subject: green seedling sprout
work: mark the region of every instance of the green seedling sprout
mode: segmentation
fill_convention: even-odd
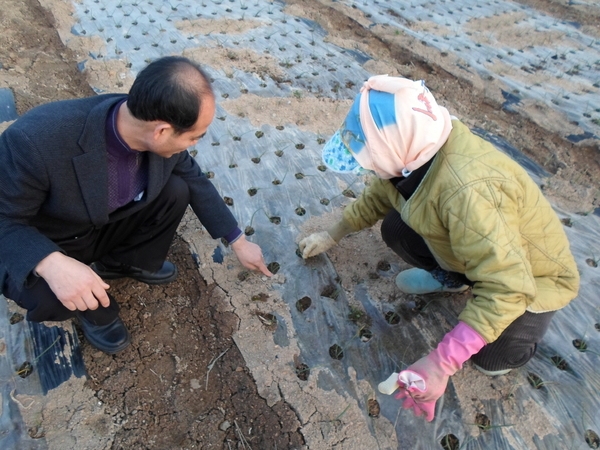
[[[261,161],[262,156],[268,151],[268,149],[264,151],[257,157],[255,157],[251,158],[251,161],[256,164],[259,164]]]
[[[273,185],[279,185],[283,184],[284,181],[288,173],[288,171],[286,171],[282,179],[280,181],[279,178],[275,178],[272,182]]]

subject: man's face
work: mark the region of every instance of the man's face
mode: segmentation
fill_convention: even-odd
[[[207,96],[202,101],[201,111],[198,119],[193,128],[183,133],[177,134],[171,126],[167,125],[159,130],[155,135],[154,146],[150,151],[160,156],[167,158],[184,151],[197,143],[200,138],[203,137],[212,121],[216,110],[215,104],[215,100],[213,96]]]

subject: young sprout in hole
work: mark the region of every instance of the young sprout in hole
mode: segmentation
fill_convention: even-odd
[[[361,319],[365,317],[365,314],[363,310],[359,308],[352,306],[350,306],[350,311],[348,315],[348,319],[354,323],[358,323]]]
[[[16,312],[11,315],[9,322],[11,325],[14,324],[18,323],[24,320],[24,316],[21,314]]]
[[[568,364],[563,358],[557,355],[550,357],[550,359],[554,366],[561,370],[565,371],[569,369],[569,365]]]
[[[19,377],[24,378],[28,377],[33,371],[33,366],[30,362],[26,361],[18,368],[16,373]]]
[[[373,333],[370,330],[363,327],[361,327],[361,328],[359,331],[359,337],[362,342],[367,342],[373,337]]]
[[[598,263],[599,259],[597,259],[594,257],[590,258],[588,258],[586,259],[586,263],[591,267],[596,268],[598,267]]]
[[[257,312],[256,314],[259,319],[268,329],[272,329],[276,328],[277,322],[277,318],[273,314],[267,313]]]
[[[261,162],[261,158],[267,151],[266,149],[260,156],[251,158],[251,161],[256,164],[259,164]]]
[[[367,408],[369,417],[373,417],[375,418],[379,417],[380,413],[380,406],[377,400],[375,399],[368,399],[367,404]]]
[[[226,196],[223,198],[225,203],[229,206],[233,206],[234,204],[233,198]]]
[[[333,359],[337,360],[341,360],[344,356],[344,352],[342,348],[337,344],[333,344],[329,349],[329,354]]]
[[[310,369],[307,364],[301,363],[296,366],[296,374],[299,379],[303,381],[307,381],[310,374]]]
[[[254,234],[255,231],[253,227],[252,226],[253,220],[255,216],[258,211],[263,211],[262,208],[259,208],[252,214],[249,225],[245,227],[245,231],[244,232],[246,236],[250,236]],[[267,215],[266,212],[265,215]]]
[[[265,302],[267,301],[269,297],[268,294],[263,293],[259,293],[251,296],[251,300],[255,302]]]
[[[277,178],[275,178],[272,182],[273,185],[281,185],[284,181],[286,177],[288,172],[286,170],[286,172],[281,180],[280,180]]]
[[[268,270],[274,274],[277,274],[280,269],[280,264],[277,262],[276,261],[269,263],[267,266]]]
[[[326,297],[334,300],[338,300],[337,299],[341,293],[341,287],[336,287],[332,285],[326,285],[320,294],[322,297]]]
[[[531,386],[535,389],[542,389],[545,385],[546,384],[542,379],[541,377],[536,374],[532,372],[529,372],[527,378],[528,381]]]
[[[444,436],[440,442],[441,446],[442,446],[443,450],[459,450],[460,448],[460,443],[458,438],[453,434],[448,434]]]
[[[297,310],[301,313],[305,311],[311,306],[312,302],[311,298],[307,296],[304,296],[296,302],[296,306]]]
[[[401,319],[401,318],[396,312],[392,311],[387,311],[384,316],[387,323],[391,325],[395,325],[399,323]]]

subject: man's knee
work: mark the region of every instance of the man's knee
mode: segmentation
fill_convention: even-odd
[[[4,286],[3,292],[6,297],[14,301],[21,307],[27,310],[27,320],[31,322],[56,321],[61,321],[66,320],[74,316],[74,313],[66,308],[58,299],[44,279],[31,275],[26,286],[18,286],[8,277]]]

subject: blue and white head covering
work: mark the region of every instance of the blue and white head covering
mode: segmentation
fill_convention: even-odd
[[[323,149],[323,161],[327,167],[336,172],[358,172],[361,168],[374,171],[380,178],[387,179],[407,174],[426,163],[444,144],[452,128],[450,116],[446,109],[438,105],[423,81],[413,81],[403,78],[383,76],[372,77],[366,82],[354,102],[341,127],[325,145]]]

